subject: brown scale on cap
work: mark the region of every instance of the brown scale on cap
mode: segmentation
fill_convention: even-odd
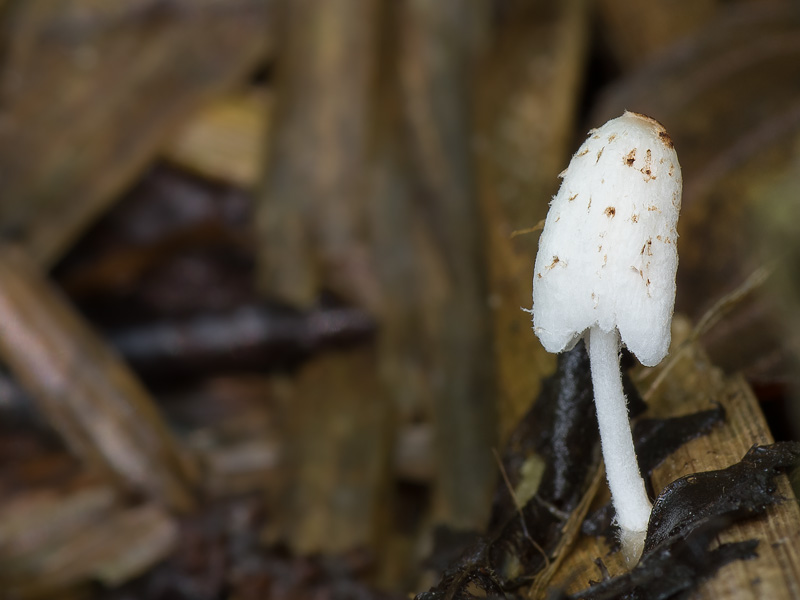
[[[626,111],[626,112],[637,116],[650,122],[656,127],[659,138],[665,146],[671,149],[674,148],[674,143],[664,127],[659,121],[645,114],[633,111]]]
[[[598,152],[596,158],[596,164],[598,163],[603,153],[605,147],[602,147]]]

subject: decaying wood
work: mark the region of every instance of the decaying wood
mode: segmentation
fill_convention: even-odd
[[[286,478],[277,499],[275,517],[266,535],[271,539],[281,540],[293,551],[302,554],[319,553],[334,554],[358,548],[374,548],[386,532],[387,504],[386,488],[391,448],[391,407],[383,395],[372,350],[367,348],[321,356],[302,369],[295,380],[278,389],[284,446],[282,450],[282,471]]]
[[[304,310],[316,305],[324,291],[362,309],[377,312],[379,290],[368,247],[370,222],[367,198],[369,130],[379,34],[378,0],[297,1],[285,2],[278,27],[281,34],[276,64],[274,125],[270,130],[265,180],[256,198],[255,216],[257,272],[256,279],[263,296]],[[381,524],[388,485],[390,406],[368,348],[321,357],[306,368],[286,396],[283,412],[286,432],[285,463],[289,478],[275,505],[275,525],[269,535],[284,541],[293,551],[301,554],[342,552],[360,547],[374,547],[386,529]]]
[[[255,210],[255,225],[258,236],[259,285],[265,295],[302,308],[313,306],[324,288],[367,308],[375,305],[377,292],[365,244],[365,186],[370,96],[377,42],[376,0],[287,1],[278,26],[281,34],[276,75],[274,125],[270,132],[266,179]]]
[[[381,330],[380,369],[386,385],[385,396],[407,418],[435,420],[438,475],[436,500],[438,519],[463,527],[476,526],[485,518],[494,470],[490,450],[494,433],[491,397],[481,239],[470,146],[469,68],[475,51],[472,4],[462,2],[408,3],[342,1],[330,3],[292,2],[287,11],[284,42],[276,71],[276,112],[271,135],[267,179],[257,207],[261,288],[266,295],[301,307],[314,304],[324,290],[374,312]],[[374,102],[372,83],[379,77],[380,98]],[[374,140],[367,135],[376,122]]]
[[[511,2],[489,37],[489,49],[475,80],[477,107],[476,163],[478,167],[481,203],[488,251],[489,297],[492,310],[495,360],[499,390],[498,403],[501,437],[505,438],[538,393],[541,379],[553,369],[554,358],[546,353],[531,332],[530,315],[521,309],[531,305],[532,264],[537,250],[538,233],[513,236],[515,230],[533,226],[544,217],[550,198],[558,186],[557,174],[564,168],[571,148],[577,96],[587,51],[588,23],[588,3],[583,0],[572,0],[568,2]]]
[[[274,489],[279,478],[284,441],[277,413],[274,376],[250,374],[240,375],[210,376],[201,385],[164,395],[160,398],[171,420],[181,423],[187,433],[185,443],[203,464],[203,475],[200,485],[205,498],[223,499],[249,494],[252,499]]]
[[[224,497],[240,493],[265,492],[275,485],[277,470],[280,463],[281,451],[276,439],[266,438],[262,435],[251,435],[239,440],[213,439],[213,432],[202,432],[206,435],[195,435],[196,441],[193,448],[204,464],[205,472],[202,482],[202,488],[209,497]]]
[[[773,440],[756,400],[745,381],[739,376],[727,377],[709,363],[699,346],[692,346],[673,367],[671,376],[663,381],[651,394],[649,416],[662,417],[686,414],[713,407],[717,402],[726,410],[726,423],[716,427],[708,434],[692,440],[669,456],[654,472],[652,479],[656,494],[669,482],[687,474],[724,468],[739,461],[753,444],[770,444]],[[788,599],[798,597],[800,586],[800,511],[787,478],[779,476],[778,494],[786,499],[767,509],[766,515],[730,525],[719,538],[720,543],[758,539],[757,558],[733,562],[725,566],[710,580],[702,584],[690,597],[694,600],[762,598]],[[576,592],[587,587],[590,580],[600,581],[603,577],[594,560],[600,558],[611,576],[624,572],[625,568],[619,553],[610,554],[608,546],[599,538],[584,537],[554,579],[554,585]],[[686,321],[676,319],[673,329],[673,349],[689,336],[689,329]],[[645,391],[658,373],[658,368],[643,373],[638,389]]]
[[[406,210],[420,220],[430,247],[420,254],[413,277],[438,276],[439,282],[414,286],[400,296],[408,303],[399,314],[416,314],[428,329],[409,345],[399,344],[393,350],[423,352],[432,360],[423,371],[431,392],[430,411],[436,430],[438,476],[434,511],[437,519],[457,528],[473,528],[483,523],[489,511],[490,491],[497,475],[490,451],[495,438],[495,412],[491,397],[490,333],[486,305],[485,256],[473,160],[470,148],[472,125],[469,76],[480,40],[481,3],[458,0],[444,0],[434,3],[412,0],[398,11],[401,25],[397,51],[400,98],[404,107],[402,121],[408,128],[408,166],[415,185]],[[386,224],[382,229],[395,253],[406,247],[405,230]],[[386,328],[395,328],[403,322],[389,315]],[[423,265],[430,260],[439,270],[434,274]],[[435,297],[431,303],[423,299],[429,288]],[[414,209],[415,195],[424,200],[419,209]],[[403,285],[402,281],[385,282],[393,288]],[[395,339],[410,335],[394,330]],[[379,218],[386,218],[392,213],[384,209]]]
[[[52,265],[92,220],[112,202],[118,193],[146,168],[186,112],[201,104],[204,99],[240,81],[264,57],[271,39],[268,33],[268,0],[239,0],[230,3],[210,2],[108,2],[103,4],[15,2],[5,10],[3,71],[0,86],[3,99],[3,126],[0,132],[0,178],[4,183],[4,194],[0,209],[1,232],[23,244],[38,264]]]
[[[254,189],[261,176],[262,165],[266,163],[266,141],[271,120],[272,98],[268,90],[256,88],[247,90],[221,98],[197,111],[181,128],[166,146],[164,156],[167,160],[211,180],[218,180],[247,189]]]
[[[98,470],[126,489],[140,492],[173,509],[186,510],[194,504],[193,491],[198,475],[196,466],[168,429],[152,399],[133,374],[88,326],[20,249],[6,245],[0,248],[0,312],[4,326],[0,330],[0,355],[51,425],[59,432],[73,452],[82,458],[90,469]]]
[[[136,577],[170,554],[175,547],[178,537],[177,523],[161,508],[151,504],[127,508],[114,489],[98,484],[85,484],[73,490],[56,490],[23,492],[0,507],[0,540],[0,583],[4,596],[26,600],[60,597],[71,590],[85,589],[92,580],[113,586]]]

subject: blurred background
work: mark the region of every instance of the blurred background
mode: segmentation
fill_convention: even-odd
[[[696,323],[715,305],[715,322],[701,338],[714,363],[749,380],[778,439],[800,439],[800,2],[783,0],[302,0],[0,0],[0,523],[0,588],[13,598],[203,599],[400,597],[429,585],[423,564],[436,528],[468,532],[484,528],[498,472],[492,449],[501,447],[555,365],[530,330],[531,278],[540,224],[563,170],[588,130],[630,109],[661,120],[674,140],[684,174],[677,309]]]

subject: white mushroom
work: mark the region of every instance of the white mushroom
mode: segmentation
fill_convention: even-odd
[[[667,354],[675,294],[677,223],[681,200],[682,176],[673,145],[663,126],[650,117],[628,111],[592,132],[561,175],[564,181],[552,201],[540,239],[533,280],[533,320],[535,332],[548,352],[561,352],[572,348],[581,337],[587,337],[596,406],[608,482],[626,556],[638,558],[652,508],[636,460],[619,366],[620,339],[644,366],[656,366]]]

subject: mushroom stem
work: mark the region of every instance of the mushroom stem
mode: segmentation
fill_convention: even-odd
[[[607,333],[596,325],[589,329],[589,351],[593,386],[603,454],[606,468],[606,473],[618,524],[621,529],[623,545],[632,532],[646,532],[652,506],[647,496],[636,458],[627,407],[627,401],[623,392],[619,360],[620,346],[620,336],[616,327]]]

